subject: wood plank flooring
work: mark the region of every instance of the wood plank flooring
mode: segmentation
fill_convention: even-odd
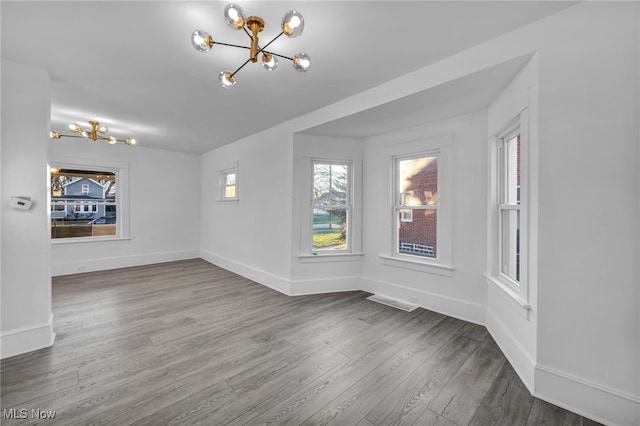
[[[288,297],[199,259],[54,278],[53,288],[56,340],[55,346],[1,361],[1,424],[94,425],[276,425],[476,425],[598,425],[590,420],[531,397],[485,328],[423,309],[408,313],[366,300],[365,292]],[[55,411],[54,419],[32,419],[32,410]]]

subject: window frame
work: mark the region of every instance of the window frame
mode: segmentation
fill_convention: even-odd
[[[391,144],[384,148],[383,153],[388,159],[389,169],[389,199],[388,251],[379,255],[383,265],[449,277],[453,276],[454,269],[453,260],[453,171],[453,136],[449,134],[438,136],[412,140]],[[397,241],[396,212],[395,206],[396,200],[395,195],[399,187],[395,171],[395,164],[396,158],[424,157],[438,153],[438,182],[439,192],[438,196],[439,212],[437,224],[437,249],[438,257],[434,258],[396,254]]]
[[[236,166],[231,168],[225,169],[220,171],[220,185],[219,201],[228,202],[235,202],[239,201],[239,168],[240,167]],[[227,188],[234,186],[235,191],[233,197],[227,197],[226,192]],[[234,185],[227,185],[227,177],[231,175],[235,175],[235,181]]]
[[[529,159],[530,153],[528,111],[525,109],[489,139],[489,158],[487,230],[487,271],[485,275],[491,283],[497,286],[520,306],[527,311],[531,309],[529,302],[530,296],[529,292],[530,245],[530,214],[529,191],[530,181]],[[519,211],[519,265],[518,280],[513,279],[503,271],[504,248],[503,239],[503,211]],[[505,202],[507,189],[505,183],[508,179],[506,162],[509,160],[505,154],[505,144],[517,134],[520,138],[520,170],[519,203]]]
[[[523,215],[524,211],[521,196],[516,198],[516,202],[510,202],[508,193],[511,188],[509,168],[509,156],[507,144],[515,138],[520,145],[520,163],[522,159],[522,139],[520,126],[518,125],[497,138],[498,196],[497,214],[498,226],[498,259],[500,259],[498,271],[502,280],[504,280],[512,287],[519,289],[522,276],[522,261],[523,237],[526,237],[525,233],[521,232]],[[506,253],[510,259],[510,263],[514,262],[508,269],[516,268],[516,278],[511,277],[505,270],[505,240],[507,237],[504,232],[505,228],[504,212],[517,212],[519,216],[517,230],[515,252]],[[522,180],[518,186],[515,191],[522,191]]]
[[[47,167],[48,182],[47,201],[50,207],[48,210],[48,223],[51,224],[51,190],[50,186],[51,182],[50,176],[52,168],[56,168],[78,170],[96,170],[109,172],[113,172],[116,177],[116,199],[115,204],[110,203],[105,205],[115,205],[118,218],[116,222],[116,231],[115,235],[105,236],[94,236],[63,238],[52,238],[50,233],[49,238],[53,245],[122,240],[130,240],[129,183],[129,163],[112,161],[96,161],[83,158],[51,156],[48,162]]]
[[[394,257],[410,259],[411,261],[421,262],[427,259],[439,263],[438,250],[441,229],[439,229],[438,220],[440,205],[440,154],[440,150],[434,150],[415,154],[395,156],[392,168],[394,193],[393,192],[394,204],[394,211],[392,228],[393,230],[393,239],[395,242],[392,253]],[[424,158],[436,158],[438,162],[438,169],[437,173],[438,179],[437,189],[438,197],[438,203],[431,205],[423,205],[415,206],[406,204],[406,194],[413,198],[414,190],[400,192],[400,163],[404,161],[421,159]],[[411,211],[411,222],[413,222],[413,214],[414,210],[432,210],[436,212],[436,257],[421,256],[416,254],[401,252],[400,247],[401,243],[399,234],[400,224],[410,222],[402,219],[402,212]]]
[[[310,200],[310,204],[309,215],[311,219],[309,232],[311,236],[307,250],[313,255],[317,255],[346,254],[353,253],[353,238],[352,234],[353,226],[353,176],[354,162],[351,160],[341,160],[329,159],[311,158],[311,165],[310,169],[311,175],[309,180]],[[332,210],[345,210],[346,218],[346,249],[318,249],[313,247],[313,213],[315,209]],[[314,203],[313,191],[315,175],[315,164],[325,164],[330,166],[334,165],[347,167],[347,174],[346,203],[337,205],[322,205]]]

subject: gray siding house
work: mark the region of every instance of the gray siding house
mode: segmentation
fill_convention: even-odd
[[[115,217],[115,206],[106,206],[105,202],[114,202],[116,197],[105,194],[107,187],[92,179],[88,178],[80,178],[63,185],[63,194],[60,196],[52,196],[51,203],[51,219],[85,219],[90,220],[101,217]]]

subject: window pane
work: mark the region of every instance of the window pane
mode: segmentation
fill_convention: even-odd
[[[227,198],[235,198],[236,196],[236,189],[235,185],[233,186],[226,186],[225,188],[225,192],[224,197]]]
[[[407,209],[402,209],[397,211],[398,219],[398,253],[409,254],[426,257],[435,258],[437,255],[437,211],[433,209],[412,209],[411,221],[406,220],[409,216],[406,212]]]
[[[313,230],[312,245],[314,251],[325,250],[347,250],[347,209],[313,209]]]
[[[236,174],[234,173],[230,173],[226,175],[226,185],[229,186],[235,186],[236,178]]]
[[[313,168],[313,205],[348,205],[348,200],[347,194],[348,188],[348,165],[340,164],[328,164],[314,163]]]
[[[117,219],[116,208],[116,175],[112,172],[52,168],[50,177],[51,181],[51,233],[52,239],[116,235],[116,223]]]
[[[501,243],[502,263],[501,272],[516,282],[520,280],[520,210],[502,210],[501,215],[501,223],[502,239]]]
[[[400,205],[413,206],[438,205],[438,157],[424,157],[413,159],[398,161],[399,171],[399,192],[397,200]]]
[[[505,141],[503,152],[503,197],[502,204],[520,204],[520,135],[516,135]]]

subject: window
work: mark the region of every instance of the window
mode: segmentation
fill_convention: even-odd
[[[529,310],[528,277],[530,244],[528,232],[529,222],[528,200],[531,195],[527,184],[530,171],[528,170],[529,152],[527,131],[528,127],[528,119],[527,110],[523,110],[517,118],[502,131],[489,140],[489,161],[490,167],[488,199],[487,266],[487,274],[488,282],[496,286],[509,296],[524,309]]]
[[[384,265],[444,276],[452,276],[454,269],[452,261],[453,245],[453,206],[452,201],[454,197],[453,180],[453,135],[442,135],[433,137],[414,140],[396,139],[380,152],[389,160],[389,201],[389,224],[381,224],[381,228],[389,235],[388,251],[379,255]]]
[[[235,168],[221,171],[220,185],[221,189],[221,193],[220,200],[239,200],[238,187],[238,171],[237,167]]]
[[[86,168],[76,165],[59,164],[50,167],[50,196],[51,236],[52,240],[60,240],[77,241],[99,237],[121,237],[120,210],[120,169],[108,169]]]
[[[98,212],[98,205],[94,204],[78,203],[74,205],[74,211],[78,213],[93,213]]]
[[[515,283],[520,283],[520,235],[521,213],[520,184],[520,161],[521,157],[520,142],[520,134],[516,133],[500,139],[498,148],[500,200],[498,210],[498,227],[500,234],[500,244],[499,249],[501,262],[499,271]]]
[[[351,163],[320,161],[312,161],[313,172],[312,183],[312,206],[311,210],[312,218],[312,252],[343,251],[349,251],[351,212]]]
[[[395,254],[435,259],[438,255],[438,223],[439,209],[438,196],[439,192],[438,165],[438,154],[396,158],[394,163],[395,189],[395,240]]]

